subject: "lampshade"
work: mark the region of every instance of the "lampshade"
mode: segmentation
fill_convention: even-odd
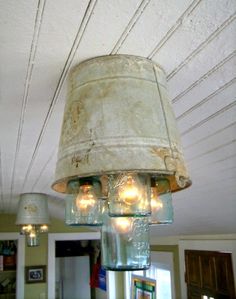
[[[188,174],[183,157],[180,139],[173,110],[167,94],[165,72],[159,65],[148,59],[140,57],[127,55],[109,55],[95,58],[82,62],[71,71],[69,78],[68,96],[65,108],[58,154],[55,176],[55,182],[51,185],[55,191],[63,193],[70,193],[70,181],[76,181],[83,190],[83,180],[89,178],[91,187],[94,179],[100,181],[103,198],[107,198],[108,204],[107,217],[142,217],[146,220],[150,219],[151,209],[151,187],[150,182],[152,178],[163,177],[168,180],[170,193],[179,191],[191,185],[191,181]],[[88,199],[86,205],[90,204]]]
[[[39,233],[44,233],[48,231],[48,224],[50,223],[49,218],[48,208],[47,195],[39,193],[25,193],[20,195],[20,199],[18,205],[18,209],[16,221],[16,225],[21,225],[21,233],[26,235],[27,239],[27,246],[39,246]]]
[[[108,183],[109,188],[108,198],[109,196],[109,215],[117,217],[123,216],[128,217],[137,216],[145,216],[150,215],[151,211],[150,192],[150,176],[147,174],[138,174],[134,172],[126,172],[128,173],[114,175],[110,175]]]
[[[147,217],[111,217],[105,214],[104,218],[104,222],[102,228],[101,238],[102,256],[102,261],[103,267],[109,270],[116,270],[120,271],[133,270],[144,270],[149,268],[150,264],[149,228],[148,219]]]
[[[172,195],[170,191],[170,187],[168,179],[164,177],[159,177],[155,178],[152,178],[151,183],[151,215],[149,219],[150,224],[154,225],[155,224],[171,224],[173,221],[173,214]]]
[[[166,77],[162,68],[152,61],[145,58],[125,55],[112,55],[94,58],[81,63],[72,70],[70,74],[68,96],[65,108],[55,175],[55,181],[51,187],[58,192],[67,193],[67,182],[72,178],[97,176],[134,171],[139,173],[164,174],[169,178],[171,193],[187,187],[191,184],[183,158],[180,139],[173,110],[169,101],[166,88]]]
[[[104,201],[101,195],[101,185],[98,180],[87,178],[85,179],[71,180],[68,184],[68,189],[70,193],[66,198],[65,219],[66,224],[72,226],[81,226],[85,225],[90,226],[98,226],[102,225],[103,221]]]

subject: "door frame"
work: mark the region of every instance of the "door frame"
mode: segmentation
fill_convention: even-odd
[[[216,239],[206,239],[202,238],[194,239],[183,239],[185,238],[180,239],[179,244],[179,254],[180,268],[181,288],[182,299],[187,299],[187,286],[185,282],[185,262],[184,251],[187,250],[200,250],[215,251],[231,253],[232,255],[232,260],[234,276],[235,284],[235,290],[236,288],[236,235],[234,234],[232,235],[225,235],[225,238],[222,237],[221,240],[217,235]]]
[[[16,299],[20,299],[24,298],[24,281],[25,273],[24,269],[25,265],[25,238],[24,236],[19,234],[20,233],[0,233],[0,240],[17,240],[17,257],[16,282]]]
[[[61,241],[82,240],[96,240],[100,239],[100,232],[82,232],[78,233],[49,233],[48,236],[48,268],[47,272],[48,294],[48,298],[50,299],[54,299],[55,297],[56,281],[55,261],[56,257],[55,255],[56,241]]]

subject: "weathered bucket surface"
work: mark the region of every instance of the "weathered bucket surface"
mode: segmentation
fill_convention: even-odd
[[[133,171],[149,173],[154,175],[163,174],[169,177],[172,192],[186,187],[191,184],[184,162],[181,147],[180,139],[177,129],[175,117],[167,95],[165,74],[162,68],[150,60],[140,57],[124,55],[112,55],[99,57],[88,60],[80,64],[72,70],[69,80],[68,98],[65,109],[58,155],[55,181],[52,187],[59,192],[66,192],[66,187],[68,180],[74,177],[100,176],[105,174],[129,171]]]
[[[19,200],[17,217],[16,222],[17,225],[30,224],[49,224],[48,204],[47,200],[47,196],[46,194],[36,193],[26,193],[20,195],[20,200]]]

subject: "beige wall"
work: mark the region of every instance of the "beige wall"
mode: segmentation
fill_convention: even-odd
[[[186,298],[185,295],[186,290],[184,280],[184,262],[183,255],[184,249],[192,249],[193,248],[201,250],[207,250],[214,248],[214,250],[223,250],[231,252],[233,253],[234,274],[236,279],[236,234],[231,235],[200,235],[184,236],[162,237],[159,238],[155,237],[151,237],[152,250],[157,251],[172,251],[174,254],[174,260],[176,288],[176,299],[181,298],[181,299]],[[47,256],[48,241],[47,234],[40,236],[40,246],[32,248],[25,246],[25,266],[36,265],[47,265],[47,261],[48,255]],[[25,299],[43,299],[47,298],[47,283],[40,283],[38,284],[25,284]],[[80,232],[89,231],[82,228],[66,226],[63,221],[53,219],[51,220],[50,231],[52,233],[59,233]],[[18,232],[19,230],[15,223],[15,215],[4,214],[0,214],[0,232]],[[123,290],[123,276],[119,273],[116,278],[119,280],[116,285],[122,286],[118,289]]]
[[[184,274],[185,265],[184,256],[184,252],[186,249],[197,250],[210,250],[215,251],[230,252],[232,255],[233,268],[234,272],[234,277],[235,287],[236,289],[236,234],[221,234],[217,235],[188,235],[167,237],[151,238],[151,244],[158,244],[159,251],[162,247],[166,248],[170,248],[173,246],[178,246],[179,256],[178,260],[179,264],[179,274],[177,286],[177,299],[180,293],[181,299],[186,299],[187,295],[185,279]],[[178,270],[175,269],[175,280],[177,274],[176,274]]]
[[[48,245],[48,238],[47,234],[40,234],[40,246],[36,247],[29,247],[25,246],[25,266],[40,265],[47,265],[47,261],[48,257],[47,253]],[[25,295],[24,299],[47,299],[47,283],[36,283],[34,284],[24,284],[25,291]],[[10,214],[0,214],[0,232],[19,232],[19,228],[15,225],[16,215]],[[51,219],[50,232],[53,233],[83,232],[87,230],[81,228],[75,227],[69,227],[65,225],[63,221],[57,220],[55,219]]]

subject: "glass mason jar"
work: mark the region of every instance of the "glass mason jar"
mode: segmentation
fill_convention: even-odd
[[[104,215],[104,224],[103,222],[101,237],[102,265],[105,269],[110,270],[116,271],[135,270],[141,270],[148,269],[150,265],[150,258],[149,235],[149,228],[148,217],[111,217],[107,214],[108,215]]]
[[[172,194],[170,188],[169,180],[167,178],[161,177],[159,178],[152,178],[151,181],[151,211],[150,224],[169,224],[173,223],[173,215]]]
[[[41,245],[40,244],[39,238],[39,234],[36,227],[33,227],[30,232],[26,235],[27,242],[27,246],[29,247],[33,247]]]
[[[151,214],[150,195],[150,176],[147,174],[140,174],[129,172],[117,174],[110,175],[108,181],[108,187],[109,209],[109,215],[115,217],[119,217],[123,216],[127,217],[134,216],[140,217],[149,215]]]
[[[66,199],[65,222],[67,225],[76,226],[98,226],[102,225],[102,215],[104,207],[104,200],[100,198],[101,190],[101,185],[99,181],[93,178],[87,178],[74,180],[69,181],[68,186],[68,190],[69,194]]]

